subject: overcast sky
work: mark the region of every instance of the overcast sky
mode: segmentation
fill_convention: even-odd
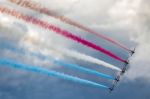
[[[118,85],[112,94],[109,94],[107,90],[100,89],[92,87],[58,79],[35,73],[17,70],[16,69],[0,66],[0,98],[3,99],[50,99],[67,99],[65,98],[79,99],[130,99],[134,98],[139,99],[150,99],[150,73],[149,75],[150,67],[149,68],[150,61],[149,54],[150,56],[150,41],[149,39],[150,35],[149,31],[150,23],[150,11],[149,13],[150,1],[148,0],[60,0],[34,0],[51,9],[61,14],[79,22],[91,28],[96,31],[106,35],[115,39],[132,49],[136,46],[136,52],[132,58],[130,58],[130,63],[129,68],[127,72],[123,77]],[[35,51],[37,50],[44,51],[50,46],[42,46],[39,42],[43,42],[49,45],[56,45],[66,48],[73,49],[80,52],[96,57],[110,63],[115,64],[121,67],[121,63],[114,61],[101,53],[83,46],[73,41],[67,39],[58,35],[51,31],[45,30],[35,26],[16,19],[8,15],[0,14],[0,43],[9,43],[17,47],[25,47]],[[36,17],[70,31],[77,35],[89,40],[100,45],[121,57],[127,58],[128,53],[122,49],[113,45],[102,39],[88,33],[80,29],[74,27],[48,16],[40,14],[31,10],[20,7],[10,3],[6,0],[0,0],[0,6],[7,6],[12,7],[17,10],[29,15]],[[19,61],[29,64],[34,65],[39,65],[44,67],[84,78],[98,82],[107,83],[105,84],[111,85],[107,81],[99,78],[69,69],[58,66],[50,62],[40,60],[35,57],[13,53],[7,50],[0,50],[0,57],[12,58]],[[92,67],[90,66],[96,64],[91,64],[66,57],[57,53],[48,53],[58,58],[69,61],[73,63],[78,63],[93,69],[111,74],[111,70],[107,70],[96,67],[98,66]],[[39,41],[34,43],[35,39]],[[30,44],[32,42],[34,46]]]

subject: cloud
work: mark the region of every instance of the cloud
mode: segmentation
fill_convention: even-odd
[[[150,74],[149,76],[150,66],[149,68],[150,60],[149,56],[150,54],[150,41],[149,39],[150,35],[149,31],[150,33],[149,25],[150,27],[149,21],[150,23],[150,12],[148,11],[150,8],[148,5],[150,4],[150,2],[146,0],[131,0],[133,1],[127,0],[121,0],[117,2],[116,3],[109,11],[110,16],[115,24],[126,28],[130,31],[128,33],[130,36],[130,40],[136,43],[136,51],[135,55],[131,58],[130,62],[131,62],[129,71],[128,72],[126,76],[128,78],[131,80],[134,80],[138,78],[147,78],[149,82],[150,80]]]
[[[150,32],[149,28],[150,24],[150,16],[149,7],[150,3],[149,0],[104,0],[106,1],[100,0],[78,0],[80,1],[72,0],[62,0],[64,1],[56,0],[52,0],[48,1],[48,0],[43,1],[37,0],[40,2],[50,8],[61,13],[70,17],[92,28],[97,31],[101,32],[118,40],[132,48],[132,47],[137,46],[135,55],[130,59],[131,64],[129,69],[122,84],[128,84],[124,86],[120,86],[121,89],[119,91],[117,90],[116,94],[120,96],[124,96],[129,97],[130,92],[128,92],[128,89],[132,87],[132,89],[135,93],[140,92],[141,87],[145,82],[150,81],[150,74],[149,76],[150,66],[149,68],[150,60],[149,56],[150,54]],[[75,46],[75,48],[81,47],[77,45],[71,41],[63,38],[57,35],[53,35],[54,33],[41,29],[32,25],[27,24],[7,16],[1,14],[0,21],[0,37],[5,37],[5,40],[11,40],[15,42],[20,42],[16,44],[20,45],[18,46],[25,44],[30,45],[24,39],[27,37],[33,36],[37,37],[42,41],[47,42],[50,44],[57,44],[66,47],[70,47]],[[68,83],[65,85],[62,84],[63,88],[57,89],[58,87],[57,83],[61,83],[57,81],[51,84],[52,80],[47,80],[43,83],[43,77],[39,81],[42,86],[46,86],[43,88],[48,88],[46,91],[40,87],[37,87],[39,84],[38,82],[36,87],[34,84],[33,80],[26,84],[28,85],[32,84],[35,88],[34,93],[38,92],[43,94],[43,90],[45,93],[41,96],[44,97],[46,93],[49,99],[49,90],[49,86],[56,84],[52,90],[50,90],[53,94],[56,99],[62,95],[65,97],[69,95],[61,92],[66,88],[69,90],[71,95],[74,96],[74,92],[76,92],[77,96],[81,98],[84,94],[89,92],[88,96],[84,96],[88,98],[90,97],[99,98],[102,94],[98,91],[93,91],[92,89],[93,94],[97,93],[96,95],[90,95],[91,87],[88,91],[81,88],[76,87],[76,90],[71,90],[75,87],[68,87],[69,85]],[[73,32],[77,32],[76,28],[69,26],[51,18],[46,17],[48,16],[39,15],[39,17],[47,21],[50,21],[61,26],[70,30]],[[102,44],[97,38],[92,36],[88,37],[89,34],[82,31],[77,34],[81,35],[86,34],[85,38],[97,43]],[[148,84],[146,83],[147,86],[143,88],[143,94],[139,96],[143,98],[144,91],[146,87],[146,92],[150,88],[147,88]],[[135,84],[143,78],[144,83],[137,85]],[[25,83],[28,77],[22,77],[23,80]],[[21,82],[19,78],[14,80],[14,82]],[[88,50],[87,48],[80,50],[85,52]],[[39,95],[38,93],[33,95],[34,98]],[[121,90],[122,95],[117,93]],[[5,80],[6,82],[10,82],[9,79]],[[54,91],[59,92],[58,96]],[[30,60],[34,59],[31,56],[29,59]],[[41,88],[41,90],[36,90],[36,88]],[[78,94],[83,90],[83,94]],[[90,54],[93,55],[93,51],[92,53],[90,49]],[[17,99],[19,96],[17,93],[16,95]],[[11,36],[9,35],[10,31],[12,34]],[[27,88],[28,90],[31,89],[32,91],[32,88]],[[40,61],[35,62],[38,64]],[[134,98],[138,94],[133,94],[135,95]],[[32,39],[31,42],[35,42]],[[39,49],[43,49],[40,46]],[[22,88],[24,87],[26,88],[25,84]],[[27,94],[26,97],[30,97]],[[27,14],[32,14],[31,12]],[[33,45],[29,47],[34,47]],[[37,75],[34,79],[38,77]],[[32,76],[30,79],[33,79]],[[99,53],[94,52],[97,54]],[[136,80],[139,79],[140,77],[140,80]]]
[[[92,0],[94,1],[88,0],[79,1],[77,0],[64,0],[64,2],[57,0],[53,0],[51,1],[46,3],[39,1],[37,2],[39,2],[46,6],[51,5],[53,6],[49,7],[49,8],[57,11],[60,13],[67,15],[80,22],[87,25],[87,26],[91,26],[91,28],[98,30],[103,29],[105,32],[109,30],[113,32],[117,30],[119,33],[124,31],[122,30],[126,30],[127,32],[121,35],[116,36],[123,40],[125,44],[132,43],[133,43],[135,47],[135,42],[137,46],[136,50],[136,54],[131,58],[131,63],[129,71],[127,75],[130,79],[141,77],[141,76],[146,77],[145,75],[148,73],[149,69],[148,70],[149,60],[149,44],[150,40],[149,39],[150,34],[149,33],[149,27],[150,17],[149,19],[150,14],[148,8],[149,10],[149,1],[143,0],[120,0],[102,1]],[[40,40],[44,40],[44,42],[49,42],[49,44],[54,44],[52,43],[58,44],[61,42],[62,45],[68,47],[73,45],[72,41],[68,43],[68,40],[67,40],[56,35],[52,35],[52,33],[49,35],[48,31],[44,31],[45,33],[44,32],[43,34],[43,30],[36,27],[37,31],[35,29],[31,29],[35,26],[25,24],[23,23],[15,22],[18,20],[14,19],[8,22],[8,18],[3,15],[1,15],[1,31],[4,32],[4,28],[5,29],[7,33],[11,31],[18,32],[19,30],[21,34],[20,36],[15,34],[13,34],[14,38],[15,39],[19,38],[20,45],[25,44],[23,39],[26,37],[32,35],[30,34],[37,35],[43,35],[38,39]],[[117,38],[116,37],[112,35],[115,33],[110,33],[109,36],[113,36],[113,38]],[[73,10],[68,10],[72,5],[75,6],[71,9]],[[46,17],[40,15],[40,17],[44,19]],[[62,23],[61,22],[57,22],[57,24],[62,25]],[[74,28],[72,27],[64,26],[66,27],[64,28]],[[8,35],[4,34],[8,37],[10,37],[8,33]],[[54,4],[59,4],[56,6],[52,4]],[[135,73],[139,71],[138,75]],[[130,39],[126,38],[130,36]],[[123,35],[128,35],[126,36],[121,36]],[[84,9],[81,8],[84,6]],[[56,24],[56,22],[52,21],[53,22]],[[143,69],[143,72],[140,70]],[[2,23],[6,23],[2,25]],[[122,28],[120,29],[117,28]]]

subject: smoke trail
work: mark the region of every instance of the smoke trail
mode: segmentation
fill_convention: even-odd
[[[35,72],[48,75],[48,76],[52,76],[66,80],[68,80],[74,82],[88,85],[100,88],[108,89],[110,87],[108,87],[104,85],[100,84],[87,80],[76,77],[75,77],[65,74],[50,70],[46,69],[36,66],[32,66],[20,63],[7,59],[0,59],[0,63],[1,65],[5,65],[11,67],[24,70]]]
[[[5,7],[1,7],[0,10],[1,13],[5,13],[9,15],[11,15],[19,19],[21,19],[27,22],[29,22],[33,24],[37,25],[43,28],[51,30],[58,34],[59,34],[69,39],[71,39],[86,46],[94,49],[107,55],[117,60],[122,62],[126,62],[127,61],[117,56],[109,51],[105,49],[100,46],[93,44],[93,43],[79,37],[75,35],[74,35],[68,31],[62,29],[53,25],[49,24],[48,23],[43,21],[39,19],[33,18],[35,17],[29,16],[23,15],[23,14],[13,10],[9,9]]]
[[[62,50],[65,54],[65,55],[78,59],[93,63],[104,66],[108,68],[115,69],[113,70],[121,71],[121,69],[115,66],[110,64],[98,59],[88,55],[74,51],[73,50],[61,49],[61,52]]]
[[[38,44],[40,46],[41,44],[41,48],[45,48],[43,47],[48,46],[53,52],[62,54],[66,56],[71,57],[76,59],[85,61],[96,64],[104,66],[108,68],[115,69],[113,70],[121,71],[121,69],[115,66],[103,61],[88,55],[81,53],[78,52],[73,50],[66,49],[61,47],[53,46],[54,45],[49,46],[48,44],[45,44],[45,42],[38,42],[40,41],[40,37],[36,36],[38,38],[33,37],[35,38],[33,42],[31,41],[30,40],[30,39],[34,38],[31,36],[27,36],[26,39],[27,39],[26,42],[32,43],[33,46]],[[29,42],[28,40],[29,39]]]
[[[109,37],[99,33],[85,26],[81,25],[81,24],[74,21],[68,18],[57,13],[46,8],[41,6],[40,4],[33,2],[25,0],[8,0],[13,3],[14,3],[23,7],[26,7],[39,12],[42,13],[46,14],[47,15],[55,18],[60,20],[61,21],[74,26],[86,31],[93,34],[98,36],[99,37],[104,39],[124,49],[125,49],[125,50],[130,52],[131,50],[127,47],[119,42]]]
[[[57,59],[50,57],[52,56],[46,56],[40,53],[31,52],[27,50],[20,48],[16,48],[10,45],[6,44],[0,44],[0,49],[8,49],[16,53],[24,54],[28,54],[32,56],[35,56],[43,60],[47,60],[52,62],[61,66],[68,67],[70,68],[79,70],[79,71],[95,75],[101,77],[109,79],[114,80],[115,78],[109,75],[98,72],[90,69],[85,68],[82,66],[78,65],[65,62],[59,60],[55,60]]]

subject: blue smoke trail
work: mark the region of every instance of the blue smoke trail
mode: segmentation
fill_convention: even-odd
[[[66,80],[67,80],[79,83],[93,86],[106,89],[108,89],[110,88],[104,85],[100,84],[87,80],[76,77],[75,77],[61,73],[54,71],[42,68],[38,66],[32,66],[16,62],[9,59],[0,59],[0,65],[4,65],[19,69],[30,71],[31,71],[39,73],[49,75],[47,76],[52,76]]]
[[[109,79],[114,80],[115,78],[109,75],[98,72],[94,70],[88,69],[78,65],[64,62],[59,60],[57,60],[51,57],[46,57],[48,56],[43,55],[40,53],[36,53],[27,51],[21,48],[16,48],[10,45],[6,44],[2,44],[2,45],[1,47],[1,43],[0,46],[1,50],[3,48],[11,49],[10,50],[17,53],[26,54],[26,53],[30,55],[35,56],[43,60],[53,61],[54,63],[59,65],[62,66],[71,68],[79,70],[83,72],[88,73],[99,76],[100,77],[106,78]]]

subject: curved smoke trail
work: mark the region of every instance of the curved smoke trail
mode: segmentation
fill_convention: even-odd
[[[39,4],[35,2],[32,2],[28,0],[8,0],[13,3],[14,3],[23,7],[26,7],[39,12],[42,13],[46,14],[47,15],[55,18],[60,20],[61,21],[74,26],[86,31],[104,39],[124,49],[125,49],[125,50],[130,52],[131,50],[127,47],[119,42],[109,37],[99,33],[85,26],[81,25],[81,24],[74,21],[66,17],[59,14],[44,7],[43,7]]]
[[[83,72],[95,75],[101,77],[108,79],[114,80],[115,78],[109,75],[102,73],[101,73],[97,71],[86,68],[84,68],[84,67],[79,65],[73,64],[67,62],[61,61],[49,56],[46,56],[40,53],[31,52],[22,48],[16,48],[8,44],[2,43],[4,44],[0,44],[0,49],[8,49],[16,53],[24,54],[28,54],[32,56],[35,56],[43,60],[47,60],[52,62],[61,66],[67,67],[78,70],[82,72]]]
[[[35,18],[34,17],[25,15],[14,10],[12,10],[6,7],[0,7],[0,11],[1,13],[5,13],[9,15],[13,16],[19,19],[21,19],[27,22],[29,22],[35,25],[37,25],[43,28],[51,30],[58,34],[59,34],[69,39],[71,39],[86,46],[94,49],[107,55],[117,60],[122,62],[126,62],[127,61],[117,56],[109,51],[105,49],[100,46],[96,45],[95,44],[91,42],[81,38],[77,36],[66,30],[64,30],[60,28],[50,24],[46,22],[39,19]]]
[[[1,65],[5,65],[11,67],[24,70],[35,72],[48,75],[48,76],[52,76],[66,80],[67,80],[79,83],[88,85],[97,87],[107,89],[110,88],[104,85],[100,84],[87,80],[76,77],[71,76],[66,74],[60,73],[55,71],[42,68],[38,66],[32,66],[16,62],[12,60],[8,59],[0,59],[0,63]]]

